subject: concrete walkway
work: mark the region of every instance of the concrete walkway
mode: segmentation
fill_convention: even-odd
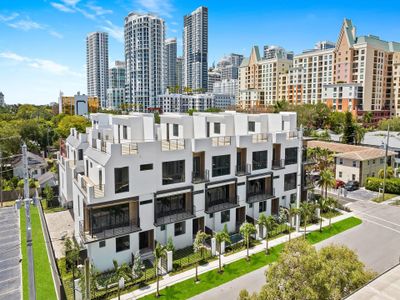
[[[159,281],[160,286],[160,290],[164,288],[193,277],[195,276],[195,268],[182,272],[172,276],[168,275],[163,276],[163,279]],[[130,300],[139,298],[156,292],[156,283],[152,283],[152,284],[123,295],[121,297],[122,300]],[[222,264],[228,264],[246,257],[246,250],[241,251],[230,255],[221,257]],[[217,259],[205,265],[199,266],[198,271],[201,274],[219,268],[219,263]],[[273,247],[288,241],[288,235],[286,235],[270,241],[269,242],[269,247]],[[265,240],[262,243],[250,249],[250,255],[264,251],[265,251]],[[350,213],[343,212],[343,214],[332,219],[332,223],[334,223],[348,218],[354,215]],[[320,226],[318,223],[307,227],[307,232],[315,231],[319,230]],[[294,238],[300,237],[303,233],[302,229],[298,232],[293,232],[290,236]],[[328,226],[330,221],[326,219],[323,222],[323,226]]]

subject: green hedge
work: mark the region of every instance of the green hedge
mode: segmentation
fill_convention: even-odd
[[[400,194],[400,178],[389,178],[391,179],[386,179],[385,188],[385,192],[393,194]],[[365,188],[369,190],[375,191],[379,191],[379,190],[383,185],[383,179],[373,177],[369,177],[366,181]]]

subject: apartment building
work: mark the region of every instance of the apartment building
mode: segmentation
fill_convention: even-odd
[[[166,67],[165,73],[166,79],[165,77],[166,82],[165,86],[166,88],[171,87],[175,87],[178,85],[177,82],[177,42],[176,38],[170,38],[165,40],[165,69]]]
[[[125,89],[126,69],[124,61],[115,61],[114,66],[109,69],[109,76],[108,74],[109,82],[107,92],[107,107],[114,109],[120,109],[121,105],[125,103]]]
[[[400,52],[398,52],[393,54],[393,92],[394,110],[394,114],[392,115],[399,116],[400,116]]]
[[[217,69],[213,69],[208,71],[208,85],[207,92],[212,93],[213,91],[214,83],[222,81],[221,80],[221,74],[219,70]]]
[[[184,83],[183,70],[183,58],[181,57],[177,57],[176,62],[176,74],[177,86],[179,86],[179,92],[183,92]]]
[[[255,222],[261,212],[271,215],[277,215],[281,206],[287,207],[301,199],[296,195],[300,177],[297,173],[300,154],[297,149],[301,143],[296,132],[296,113],[290,113],[249,115],[232,112],[218,113],[195,113],[191,116],[184,114],[162,114],[160,124],[155,124],[153,114],[134,114],[121,116],[101,114],[91,114],[92,127],[87,129],[87,133],[77,135],[73,129],[59,157],[61,177],[65,166],[76,166],[67,181],[72,187],[72,198],[74,202],[75,236],[85,249],[90,260],[101,271],[112,268],[113,258],[119,262],[131,262],[133,255],[139,250],[143,258],[150,257],[156,241],[164,245],[171,236],[176,249],[191,246],[197,231],[202,230],[210,233],[222,230],[226,224],[229,232],[237,232],[244,221]],[[85,140],[89,143],[80,160],[79,151],[83,145]],[[62,194],[69,186],[64,183],[59,186]]]
[[[279,100],[280,82],[281,75],[287,73],[292,64],[292,60],[288,59],[287,55],[279,51],[275,52],[275,57],[269,58],[261,58],[260,55],[258,46],[253,46],[250,57],[243,60],[239,70],[239,82],[238,103],[243,109],[259,107],[265,107],[274,103]]]
[[[227,94],[236,97],[238,90],[238,79],[223,79],[220,81],[214,82],[213,87],[213,93],[216,94]]]
[[[362,110],[362,103],[363,89],[362,84],[358,83],[353,83],[351,84],[336,84],[324,85],[323,90],[323,101],[330,107],[337,111],[344,112],[350,111],[351,112]]]

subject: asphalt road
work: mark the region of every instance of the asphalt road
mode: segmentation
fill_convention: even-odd
[[[21,273],[20,256],[21,258],[20,249],[20,240],[19,219],[17,211],[15,211],[13,207],[0,208],[0,277],[0,300],[11,299],[21,299],[22,295],[21,290]]]
[[[346,198],[347,206],[355,212],[356,216],[362,219],[363,223],[358,226],[326,240],[316,245],[317,249],[332,244],[343,244],[356,251],[360,259],[369,268],[379,273],[383,272],[394,265],[399,262],[400,252],[400,207],[374,203],[370,201],[357,200]],[[262,268],[238,278],[221,286],[210,290],[193,298],[197,300],[204,299],[210,300],[227,299],[237,299],[240,291],[245,288],[250,292],[259,291],[265,282],[265,278],[264,273],[266,268]]]

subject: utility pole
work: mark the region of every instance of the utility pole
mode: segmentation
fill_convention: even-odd
[[[36,299],[35,279],[34,270],[33,255],[32,236],[32,232],[30,214],[30,203],[31,199],[29,197],[29,181],[28,166],[27,147],[25,142],[22,147],[23,162],[24,174],[24,198],[26,218],[26,230],[27,252],[29,280],[29,299],[34,300]]]
[[[302,194],[303,171],[303,127],[301,124],[298,133],[298,155],[297,160],[298,164],[297,177],[297,189],[296,204],[296,208],[299,209],[300,207],[301,194]],[[299,214],[296,214],[296,230],[298,233],[300,226],[300,218]]]
[[[385,191],[386,174],[387,170],[387,159],[389,143],[389,125],[388,123],[387,134],[387,138],[385,147],[385,151],[384,168],[384,173],[383,184],[382,197],[382,201],[384,201]]]

